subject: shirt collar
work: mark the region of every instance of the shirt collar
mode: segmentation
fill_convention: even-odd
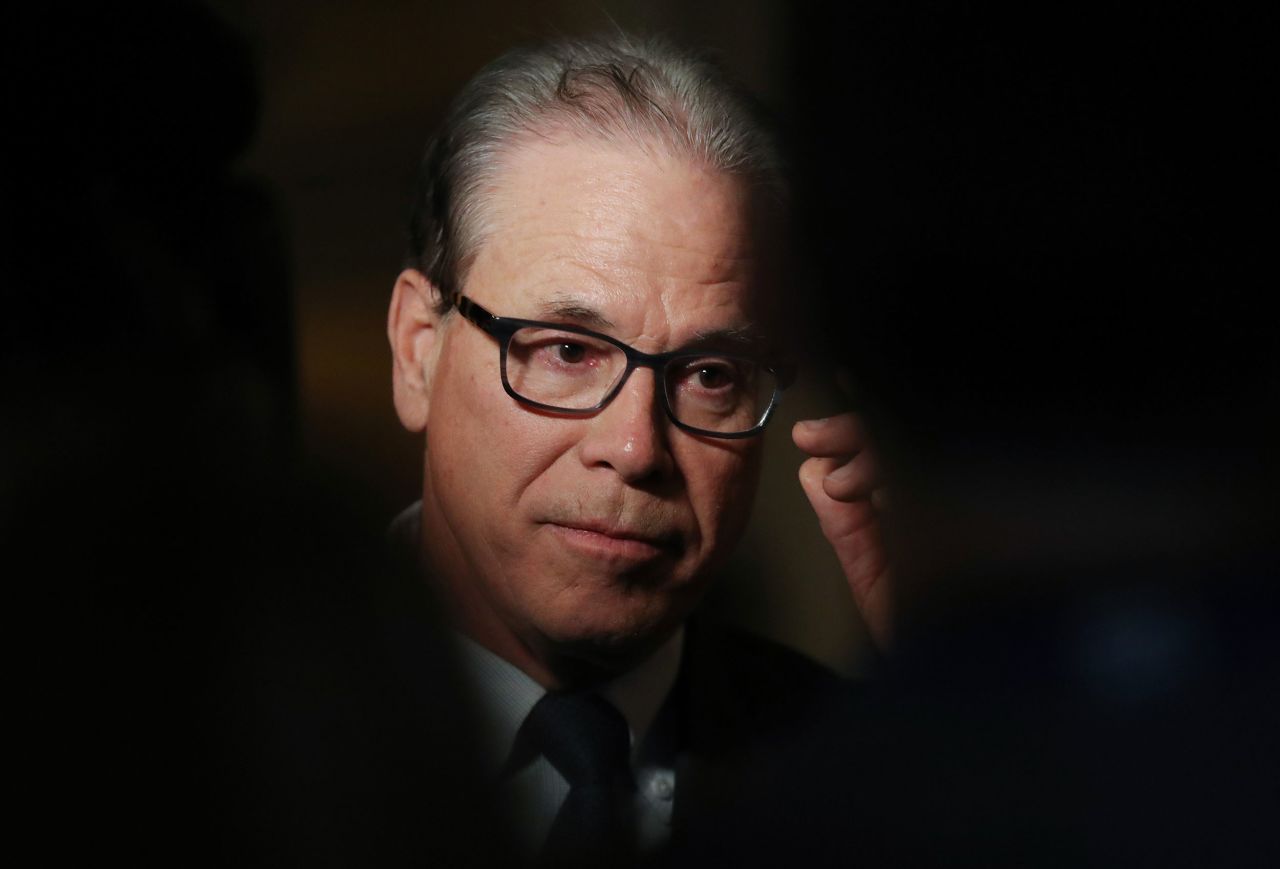
[[[464,674],[474,692],[481,718],[481,745],[489,778],[497,778],[513,748],[516,736],[528,713],[547,691],[517,667],[467,637],[459,635],[460,660]],[[646,660],[596,689],[597,693],[611,703],[623,715],[629,726],[634,763],[648,733],[678,674],[684,637],[682,626]]]

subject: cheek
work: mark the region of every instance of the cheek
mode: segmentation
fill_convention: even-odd
[[[703,535],[703,549],[734,545],[746,522],[753,503],[759,477],[761,453],[756,443],[735,443],[724,447],[716,446],[704,447],[709,451],[690,458],[684,465],[689,495]]]
[[[503,440],[503,463],[508,485],[514,492],[511,508],[536,507],[550,497],[560,497],[573,477],[573,467],[565,465],[578,438],[575,434],[578,422],[544,416],[525,410],[513,404],[503,423],[500,436]]]
[[[572,423],[527,411],[510,398],[502,388],[496,364],[490,370],[472,371],[464,376],[455,368],[445,367],[435,395],[439,400],[432,410],[432,423],[428,430],[429,446],[439,467],[437,473],[462,500],[478,506],[480,528],[502,529],[518,518],[521,502],[535,492],[551,467],[572,447]]]
[[[493,395],[486,368],[456,355],[443,358],[436,374],[427,429],[427,445],[432,474],[442,492],[442,501],[453,510],[463,508],[468,516],[467,527],[485,527],[484,516],[491,511],[490,502],[503,500],[510,471],[500,446],[512,440],[499,399],[507,399],[495,375],[499,395]]]

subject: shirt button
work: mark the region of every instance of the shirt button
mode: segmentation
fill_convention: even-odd
[[[654,795],[658,798],[665,801],[672,798],[674,791],[674,786],[670,776],[664,775],[659,775],[654,777],[652,787]]]

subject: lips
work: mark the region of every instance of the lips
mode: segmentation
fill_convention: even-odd
[[[680,548],[681,535],[674,532],[656,532],[650,529],[588,520],[572,519],[548,522],[547,526],[567,546],[578,552],[607,560],[641,562],[675,554]]]
[[[670,548],[678,542],[679,536],[676,532],[658,533],[638,527],[626,527],[603,522],[576,520],[553,522],[569,530],[588,532],[619,540],[629,540],[646,543],[663,548]]]

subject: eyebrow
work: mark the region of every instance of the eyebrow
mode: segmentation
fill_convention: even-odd
[[[596,309],[570,297],[559,297],[548,300],[538,307],[538,319],[567,320],[583,326],[603,331],[614,327],[614,323]]]
[[[746,326],[695,331],[693,338],[683,343],[677,350],[718,350],[747,355],[757,355],[771,344],[768,338],[751,324]],[[571,296],[560,296],[545,301],[537,308],[537,318],[551,321],[564,320],[588,328],[604,331],[614,328],[614,323],[597,309]]]
[[[692,340],[684,344],[680,349],[719,349],[751,355],[757,354],[769,346],[770,342],[764,335],[752,326],[698,331]]]

